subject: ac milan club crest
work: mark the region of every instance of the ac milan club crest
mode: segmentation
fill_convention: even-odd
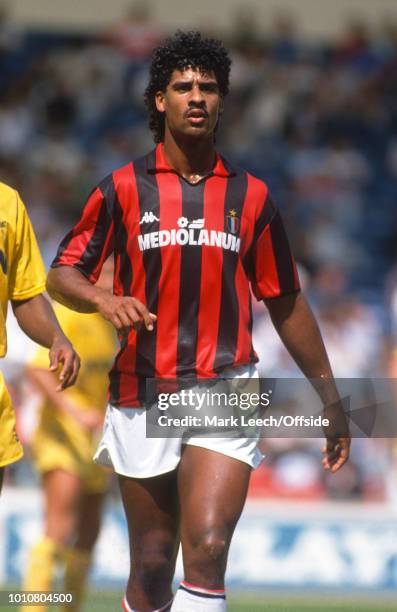
[[[226,217],[228,230],[233,234],[237,234],[239,230],[240,225],[240,221],[235,210],[233,208]]]

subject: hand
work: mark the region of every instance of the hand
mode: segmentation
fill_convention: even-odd
[[[325,470],[329,470],[334,474],[345,464],[349,457],[350,445],[351,442],[347,418],[344,410],[342,401],[340,400],[324,408],[324,417],[328,418],[329,422],[328,426],[323,428],[326,436],[326,444],[322,449],[322,453],[326,456],[321,460]]]
[[[80,366],[80,360],[72,345],[64,335],[61,335],[56,337],[49,351],[50,365],[50,371],[56,371],[61,363],[63,365],[59,375],[60,384],[56,388],[57,391],[61,391],[74,384],[76,381]]]
[[[111,322],[118,331],[128,333],[131,327],[138,331],[143,323],[148,331],[153,331],[153,325],[157,318],[154,314],[149,312],[146,306],[136,299],[137,298],[109,295],[105,295],[98,304],[98,312],[107,320]]]
[[[327,439],[326,444],[322,449],[322,453],[326,455],[322,460],[322,464],[325,470],[329,470],[333,473],[336,473],[346,462],[349,456],[350,442],[350,438],[339,438],[335,440]]]

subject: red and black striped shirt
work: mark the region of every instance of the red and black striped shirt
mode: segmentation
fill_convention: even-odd
[[[148,155],[115,171],[101,182],[91,193],[78,223],[61,243],[52,267],[64,265],[75,267],[93,283],[97,280],[103,263],[113,251],[115,256],[114,293],[121,296],[134,296],[158,316],[154,331],[148,332],[143,326],[138,332],[132,331],[123,339],[110,374],[110,402],[116,406],[140,406],[144,402],[146,378],[215,377],[225,368],[258,361],[252,345],[252,315],[250,286],[257,299],[276,297],[299,290],[298,276],[281,218],[270,197],[265,183],[246,172],[232,167],[218,155],[213,171],[198,183],[192,185],[169,166],[161,144]]]

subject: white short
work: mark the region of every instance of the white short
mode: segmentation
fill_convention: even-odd
[[[188,444],[208,449],[234,458],[248,464],[253,468],[258,467],[264,457],[257,446],[258,438],[249,437],[209,438],[198,437],[160,438],[146,438],[146,408],[119,408],[109,405],[106,412],[102,438],[94,457],[94,461],[101,465],[113,468],[116,473],[125,476],[139,478],[147,478],[156,476],[175,470],[181,458],[182,445]],[[257,378],[258,374],[254,365],[225,370],[221,375],[229,378]]]

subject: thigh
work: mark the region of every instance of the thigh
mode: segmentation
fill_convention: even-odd
[[[176,555],[179,542],[179,507],[177,491],[176,470],[159,476],[148,478],[132,478],[119,475],[119,481],[121,494],[128,525],[130,540],[131,554],[136,559],[142,552],[160,548],[167,551],[169,556]]]
[[[187,445],[184,449],[178,472],[178,484],[181,513],[181,537],[182,547],[186,549],[199,543],[202,539],[203,535],[215,530],[229,544],[236,524],[244,506],[251,472],[251,468],[248,464],[218,452],[195,446]]]

